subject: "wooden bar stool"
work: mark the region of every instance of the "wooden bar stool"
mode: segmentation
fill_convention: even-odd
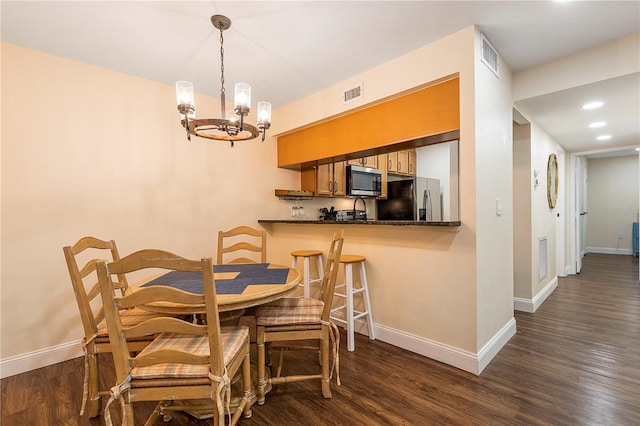
[[[336,285],[335,289],[344,288],[344,293],[334,292],[334,297],[339,297],[345,299],[345,304],[332,309],[330,318],[334,321],[344,325],[347,332],[347,347],[348,351],[354,351],[355,347],[354,338],[354,328],[355,320],[365,316],[367,317],[367,321],[369,336],[371,340],[375,340],[375,335],[372,317],[365,266],[366,257],[359,255],[351,255],[347,254],[340,257],[340,263],[344,264],[345,280],[344,284]],[[353,289],[353,265],[358,265],[360,273],[360,288]],[[361,294],[364,307],[364,311],[358,311],[354,309],[354,294]],[[344,314],[340,317],[336,317],[336,313],[341,312]]]
[[[318,250],[297,250],[290,253],[293,258],[292,267],[294,270],[297,266],[298,258],[303,258],[303,281],[298,285],[304,289],[304,297],[309,299],[311,291],[311,284],[316,283],[321,283],[324,275],[322,256],[322,251]],[[318,274],[316,278],[310,278],[310,258],[316,258],[317,262],[317,270]]]

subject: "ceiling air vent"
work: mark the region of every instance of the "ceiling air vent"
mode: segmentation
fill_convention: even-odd
[[[362,98],[363,96],[363,85],[361,82],[360,84],[343,92],[343,103],[347,103],[355,101]]]
[[[482,40],[482,62],[499,78],[499,69],[498,56],[497,52],[487,39],[483,35]]]

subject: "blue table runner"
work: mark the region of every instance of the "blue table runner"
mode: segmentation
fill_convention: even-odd
[[[217,294],[242,294],[248,285],[275,284],[285,284],[289,270],[288,268],[268,269],[269,263],[261,263],[257,264],[236,264],[214,265],[214,273],[231,272],[240,272],[234,279],[216,279],[216,290]],[[146,287],[156,285],[163,285],[168,286],[192,293],[203,294],[202,278],[202,274],[197,272],[172,271],[164,275],[142,285],[142,287]]]

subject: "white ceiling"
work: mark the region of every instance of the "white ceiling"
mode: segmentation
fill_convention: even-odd
[[[232,91],[233,82],[251,82],[254,100],[269,100],[275,108],[292,102],[471,25],[478,25],[511,69],[516,72],[566,56],[640,31],[640,1],[344,1],[226,1],[1,1],[1,40],[168,84],[181,80],[192,80],[198,92],[219,95],[219,33],[210,24],[210,15],[223,14],[232,19],[232,27],[224,33],[226,89]],[[520,101],[536,121],[568,151],[579,152],[627,147],[640,144],[640,72],[628,76]],[[574,107],[590,97],[602,98],[607,105],[592,117],[607,121],[606,132],[613,137],[607,142],[595,142],[595,131],[587,127],[584,113]]]

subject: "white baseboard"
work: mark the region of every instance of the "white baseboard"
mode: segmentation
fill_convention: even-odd
[[[623,248],[618,248],[596,247],[587,247],[587,253],[609,254],[626,255],[633,255],[633,249]]]
[[[516,332],[516,320],[512,318],[480,351],[477,355],[457,348],[385,326],[374,324],[377,339],[401,348],[436,360],[474,374],[479,375],[500,350]],[[83,355],[81,341],[78,340],[0,360],[0,378],[5,378],[79,357]],[[356,323],[355,331],[368,336],[368,329],[366,321],[358,319]]]
[[[531,313],[534,313],[542,304],[552,293],[556,289],[558,285],[558,278],[556,275],[532,300],[514,297],[514,309],[520,311]]]
[[[455,367],[478,376],[500,350],[516,332],[516,326],[515,319],[513,318],[476,354],[405,332],[374,323],[376,339]],[[368,329],[366,321],[359,319],[355,321],[355,331],[368,336]]]
[[[77,340],[59,345],[15,356],[0,360],[0,378],[4,378],[51,365],[78,357],[83,355],[81,340]]]
[[[477,357],[478,359],[478,376],[490,362],[498,353],[516,332],[516,323],[515,318],[511,318],[502,329],[497,332],[493,337],[479,352]]]

